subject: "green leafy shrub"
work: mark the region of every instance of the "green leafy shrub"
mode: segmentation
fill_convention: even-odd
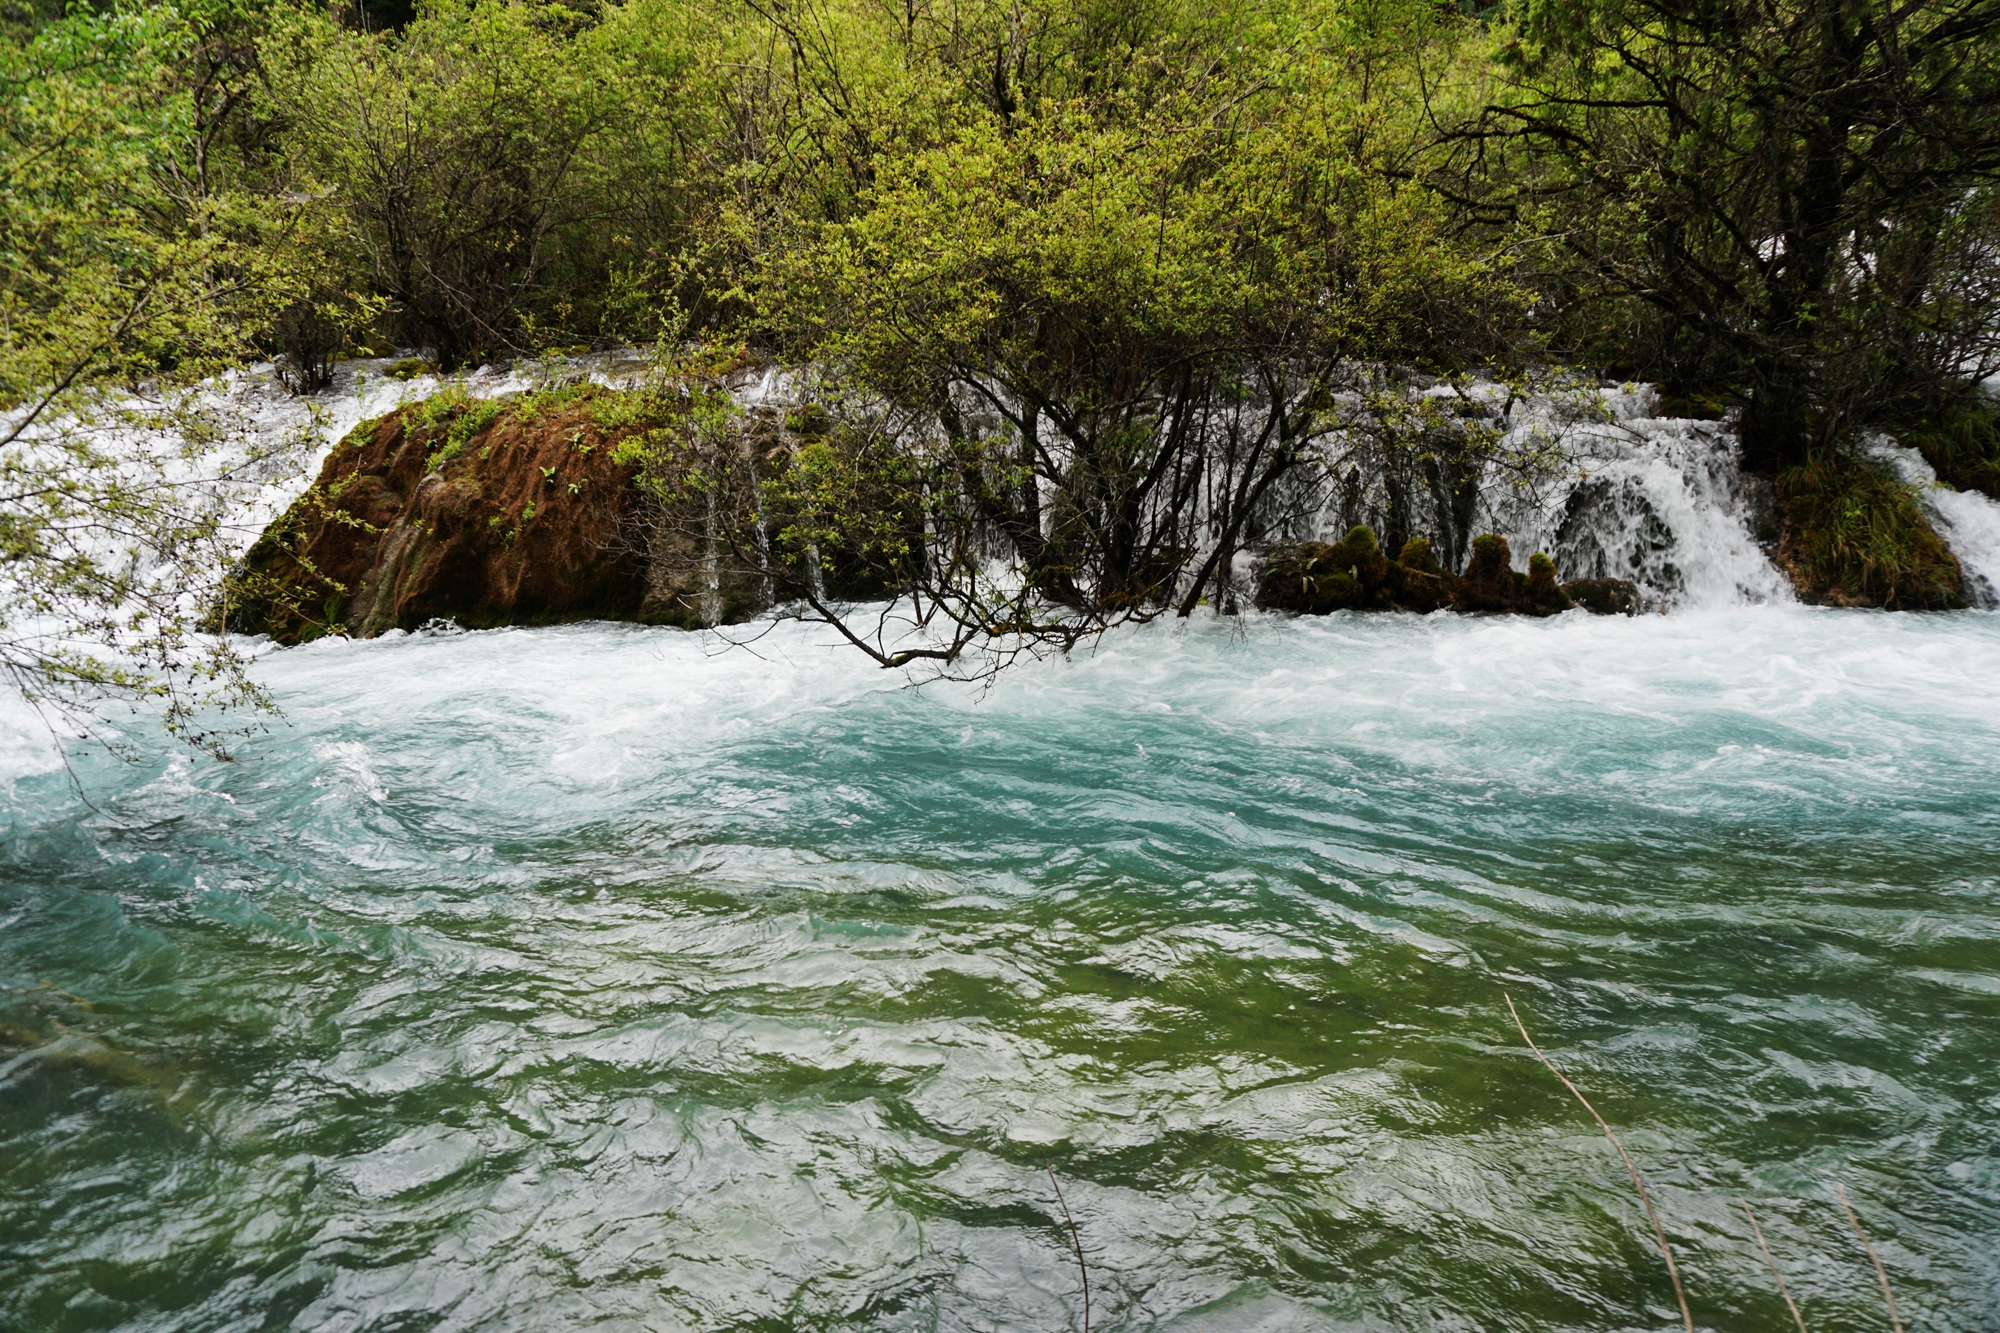
[[[508,405],[498,400],[476,398],[463,389],[452,385],[423,401],[413,414],[422,429],[433,430],[443,427],[443,437],[426,457],[426,472],[436,473],[461,453],[468,442],[500,420],[508,411]]]

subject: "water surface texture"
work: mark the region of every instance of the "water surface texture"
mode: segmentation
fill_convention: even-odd
[[[1606,1141],[1512,1031],[1503,993],[1622,1135],[1652,1184],[1703,1328],[1790,1327],[1736,1200],[1747,1196],[1814,1331],[1887,1328],[1871,1270],[1832,1197],[1843,1182],[1876,1241],[1912,1330],[2000,1329],[2000,618],[1829,612],[1776,604],[1629,620],[1269,619],[1123,632],[1087,658],[1024,668],[991,689],[905,687],[798,628],[720,655],[698,635],[603,626],[319,644],[269,655],[261,669],[288,716],[229,765],[173,754],[135,717],[136,766],[71,746],[74,783],[20,719],[0,757],[0,1328],[26,1330],[1079,1329],[1083,1294],[1051,1174],[1078,1227],[1095,1329],[1662,1329],[1679,1325],[1646,1221]]]

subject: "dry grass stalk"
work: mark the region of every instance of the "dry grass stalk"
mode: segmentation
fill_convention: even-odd
[[[1577,1087],[1552,1064],[1530,1037],[1510,995],[1503,994],[1510,1012],[1522,1037],[1537,1058],[1573,1095],[1603,1131],[1627,1167],[1655,1233],[1656,1240],[1673,1286],[1687,1333],[1695,1333],[1689,1306],[1673,1255],[1643,1177],[1612,1129]],[[1903,1333],[1899,1324],[1896,1333]]]
[[[1051,1167],[1044,1167],[1048,1174],[1066,1223],[1069,1227],[1082,1281],[1083,1307],[1083,1333],[1090,1333],[1090,1293],[1087,1267],[1081,1247],[1079,1231],[1068,1209],[1058,1183]]]
[[[1843,1184],[1836,1183],[1836,1189],[1840,1204],[1872,1263],[1886,1303],[1894,1333],[1904,1333],[1904,1327],[1900,1319],[1884,1266],[1858,1218],[1848,1201]]]
[[[1740,1203],[1752,1228],[1753,1234],[1799,1333],[1808,1333],[1799,1309],[1791,1296],[1747,1199],[1739,1198]]]

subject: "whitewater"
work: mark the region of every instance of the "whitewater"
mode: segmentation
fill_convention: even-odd
[[[1504,1000],[1616,1128],[1651,1187],[1703,1329],[1790,1327],[1737,1201],[1748,1199],[1811,1328],[1886,1327],[1873,1270],[1834,1198],[1844,1185],[1915,1329],[1992,1330],[2000,1297],[2000,615],[1827,611],[1793,602],[1753,541],[1750,494],[1716,426],[1650,419],[1636,396],[1594,454],[1585,524],[1568,494],[1493,504],[1523,552],[1568,536],[1647,578],[1669,615],[1216,617],[1130,628],[1069,659],[1021,665],[990,686],[908,682],[796,623],[735,648],[712,636],[625,626],[409,634],[261,652],[256,670],[284,711],[229,764],[172,749],[144,714],[112,718],[141,761],[51,739],[30,714],[0,712],[0,1328],[129,1330],[1052,1329],[1091,1329],[1669,1329],[1680,1322],[1644,1213],[1603,1135],[1519,1041]],[[1975,577],[2000,578],[2000,506],[1927,489],[1942,531]],[[333,409],[359,419],[412,390],[366,379]]]

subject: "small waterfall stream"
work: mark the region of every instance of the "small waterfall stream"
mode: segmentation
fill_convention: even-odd
[[[1650,391],[1607,391],[1611,420],[1567,426],[1561,441],[1574,462],[1562,484],[1542,490],[1490,484],[1483,491],[1482,515],[1489,528],[1507,536],[1522,568],[1530,552],[1548,552],[1563,578],[1622,578],[1634,581],[1661,605],[1711,606],[1793,600],[1789,581],[1772,564],[1755,534],[1773,526],[1767,485],[1742,475],[1733,430],[1723,423],[1650,416]],[[1532,416],[1512,433],[1543,428]]]
[[[1960,561],[1969,597],[1974,605],[1988,609],[2000,607],[2000,502],[1977,492],[1962,492],[1940,483],[1931,465],[1913,448],[1895,443],[1884,436],[1871,441],[1872,452],[1890,466],[1903,481],[1915,488],[1936,530]]]
[[[1732,430],[1726,423],[1653,416],[1656,395],[1646,385],[1510,399],[1504,386],[1480,383],[1461,396],[1444,387],[1426,391],[1434,399],[1456,399],[1462,413],[1483,412],[1482,426],[1496,433],[1481,470],[1458,484],[1471,490],[1455,516],[1444,502],[1450,493],[1419,470],[1416,482],[1398,486],[1392,472],[1409,466],[1379,450],[1336,454],[1335,470],[1352,469],[1319,513],[1314,537],[1334,541],[1354,522],[1366,522],[1380,533],[1426,535],[1451,564],[1461,563],[1464,541],[1475,532],[1496,532],[1508,538],[1518,569],[1538,550],[1551,556],[1561,578],[1621,578],[1640,584],[1649,602],[1664,608],[1792,601],[1790,583],[1771,563],[1756,533],[1774,527],[1767,485],[1742,474]]]

